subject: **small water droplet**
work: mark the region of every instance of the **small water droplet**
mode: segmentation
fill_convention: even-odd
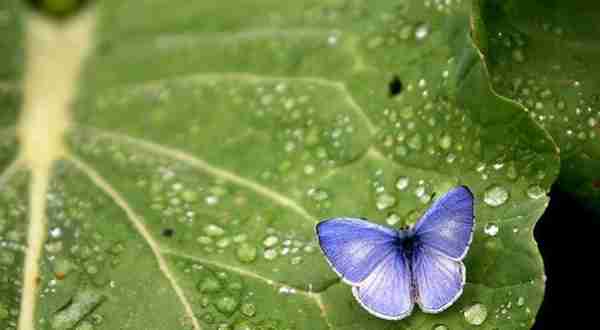
[[[485,225],[484,230],[485,233],[490,236],[496,236],[499,230],[499,227],[494,223],[489,223]]]
[[[225,234],[225,230],[219,226],[214,224],[209,224],[204,227],[204,231],[206,234],[206,235],[214,237],[221,236]]]
[[[517,302],[517,306],[523,306],[525,304],[525,300],[524,297],[520,296],[522,297],[518,297]]]
[[[482,304],[478,303],[468,307],[464,311],[464,315],[465,319],[469,324],[476,325],[480,325],[486,320],[488,313],[486,306]]]
[[[248,263],[252,262],[256,259],[257,253],[257,248],[247,243],[241,243],[238,247],[236,251],[236,255],[239,261],[246,263]]]
[[[291,264],[293,265],[297,265],[301,263],[302,263],[303,260],[301,256],[296,256],[291,259]]]
[[[276,258],[277,258],[278,253],[277,252],[275,249],[268,249],[264,251],[263,255],[265,259],[269,260],[273,260]]]
[[[307,195],[315,201],[319,202],[327,200],[329,198],[329,194],[325,190],[318,188],[312,188],[308,190]]]
[[[432,330],[449,330],[449,328],[445,325],[441,324],[437,324],[432,327]]]
[[[527,190],[527,195],[532,199],[538,199],[546,195],[546,194],[543,188],[542,188],[538,185],[531,185]]]
[[[503,205],[509,199],[509,195],[506,189],[501,186],[497,185],[492,185],[487,188],[484,193],[484,202],[488,205],[493,207],[497,207]]]
[[[420,23],[415,26],[415,32],[414,32],[416,40],[422,40],[426,38],[428,36],[429,32],[429,27],[427,24],[423,23]]]
[[[280,239],[276,236],[272,235],[268,236],[263,240],[263,245],[266,247],[272,247],[278,244],[279,240]]]
[[[396,184],[396,188],[399,190],[403,190],[407,188],[409,184],[409,178],[405,176],[401,176],[397,179]]]
[[[445,135],[441,137],[439,141],[439,145],[441,148],[446,150],[450,148],[452,143],[452,139],[451,136],[447,135]]]
[[[396,198],[393,196],[389,194],[382,194],[377,197],[376,206],[377,209],[381,211],[382,210],[389,208],[395,205],[396,203]]]

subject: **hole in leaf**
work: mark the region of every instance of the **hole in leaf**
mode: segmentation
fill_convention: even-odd
[[[401,81],[397,75],[394,75],[388,86],[389,90],[389,96],[392,97],[399,95],[402,91],[403,89],[403,85]]]
[[[162,234],[165,237],[172,237],[174,234],[174,230],[170,228],[165,228],[167,229],[163,229]]]

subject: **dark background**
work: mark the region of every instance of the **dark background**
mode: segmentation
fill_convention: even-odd
[[[600,329],[600,273],[597,266],[600,260],[600,217],[587,209],[574,198],[561,190],[556,185],[551,189],[549,206],[535,227],[534,234],[544,260],[547,279],[545,297],[533,328],[535,330],[562,329]]]

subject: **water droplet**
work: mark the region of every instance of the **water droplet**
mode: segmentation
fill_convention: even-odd
[[[527,195],[532,199],[538,199],[546,195],[546,194],[543,188],[542,188],[538,185],[531,185],[527,190]]]
[[[441,148],[446,150],[450,148],[452,143],[452,140],[451,136],[447,135],[445,135],[440,138],[439,145]]]
[[[449,330],[449,328],[445,325],[441,324],[437,324],[432,327],[432,330]]]
[[[214,293],[219,292],[222,288],[221,282],[217,279],[212,276],[208,276],[202,280],[197,284],[197,288],[200,292],[205,293]]]
[[[271,235],[269,236],[268,236],[264,239],[263,244],[266,247],[272,247],[279,243],[279,239],[277,236]]]
[[[397,224],[401,219],[396,213],[390,213],[386,218],[386,223],[391,226],[393,226]]]
[[[506,189],[498,185],[492,185],[487,188],[484,193],[484,202],[488,205],[493,207],[497,207],[503,205],[509,199],[509,195]]]
[[[409,178],[405,176],[401,176],[397,179],[396,184],[396,188],[399,190],[403,190],[407,188],[409,184]]]
[[[241,313],[248,317],[253,317],[256,313],[256,308],[254,304],[248,303],[244,303],[241,307]]]
[[[421,24],[417,24],[415,28],[415,38],[418,40],[422,40],[426,38],[428,36],[429,32],[429,27],[428,25],[424,23],[419,23]]]
[[[310,197],[315,201],[320,202],[328,199],[329,198],[329,194],[325,190],[318,188],[312,188],[308,190],[307,195]]]
[[[227,247],[231,244],[231,240],[229,237],[225,237],[220,239],[214,244],[218,247],[222,249],[226,248]]]
[[[225,230],[219,226],[214,224],[210,224],[204,227],[204,231],[206,234],[206,235],[215,237],[224,235],[225,234]]]
[[[469,324],[476,325],[481,325],[486,319],[488,314],[486,306],[482,304],[478,303],[468,307],[464,311],[464,315],[465,319]]]
[[[499,227],[494,223],[489,223],[485,225],[484,230],[485,233],[490,236],[496,236],[499,230]]]
[[[253,262],[256,258],[257,254],[257,248],[247,243],[241,243],[238,247],[236,253],[238,260],[242,262],[247,263]]]
[[[520,296],[522,297],[518,297],[517,302],[517,306],[523,306],[525,304],[525,300],[524,297]]]
[[[276,258],[277,258],[278,253],[277,252],[275,249],[268,249],[264,251],[263,255],[265,259],[269,260],[273,260]]]
[[[376,206],[377,209],[381,211],[382,210],[389,208],[395,205],[396,201],[395,197],[389,194],[382,194],[377,197]]]
[[[70,329],[75,327],[79,323],[100,304],[104,301],[106,297],[102,293],[90,290],[85,290],[76,293],[67,307],[62,309],[53,316],[51,323],[51,327],[54,329]]]
[[[219,312],[220,312],[227,315],[231,315],[237,308],[239,303],[238,300],[230,296],[224,296],[219,298],[216,302],[215,306]]]
[[[302,263],[303,260],[301,256],[296,256],[291,259],[291,264],[293,265],[297,265],[301,263]]]

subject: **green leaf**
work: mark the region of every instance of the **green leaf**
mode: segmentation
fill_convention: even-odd
[[[512,329],[531,326],[543,296],[543,267],[531,230],[549,202],[545,194],[556,177],[559,164],[553,141],[517,104],[492,93],[484,67],[469,38],[468,4],[432,5],[414,1],[282,1],[197,2],[157,0],[152,2],[108,1],[99,6],[98,48],[86,66],[68,140],[69,149],[55,167],[47,197],[50,235],[45,247],[37,315],[40,328],[75,326],[79,329],[194,329],[196,321],[202,329],[361,329]],[[459,183],[470,186],[476,197],[477,229],[467,260],[467,284],[463,295],[449,310],[435,315],[416,312],[401,322],[384,321],[371,316],[356,303],[349,288],[330,269],[315,243],[314,226],[319,219],[335,216],[360,216],[395,226],[414,223],[431,202]],[[0,251],[17,256],[4,266],[0,307],[15,311],[20,277],[19,269],[28,206],[27,173],[13,175],[0,193],[3,210],[0,237],[10,243]],[[9,327],[17,321],[11,312],[0,324]]]
[[[500,93],[518,102],[527,108],[532,119],[549,131],[561,150],[561,174],[558,182],[561,188],[576,195],[600,212],[600,133],[598,129],[600,120],[598,90],[600,79],[595,75],[593,65],[597,62],[599,51],[597,46],[599,30],[596,21],[600,6],[596,1],[507,1],[481,0],[474,14],[478,23],[475,34],[490,69],[494,88]]]

